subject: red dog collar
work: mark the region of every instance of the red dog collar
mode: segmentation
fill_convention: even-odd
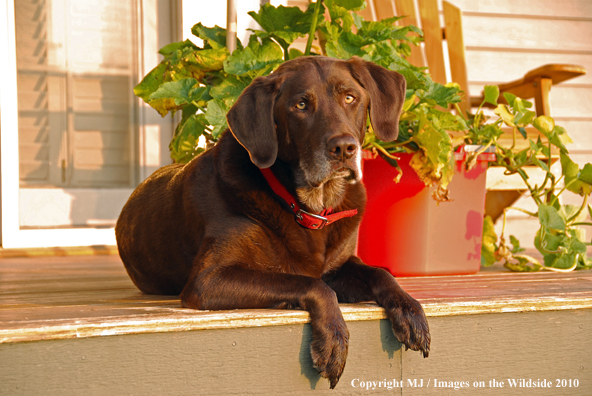
[[[348,210],[340,212],[334,213],[332,208],[324,209],[320,214],[314,214],[307,212],[300,208],[293,196],[288,192],[269,168],[260,169],[263,175],[274,192],[288,204],[294,213],[295,217],[297,223],[306,228],[316,230],[324,228],[325,226],[343,218],[355,216],[358,212],[357,209]]]

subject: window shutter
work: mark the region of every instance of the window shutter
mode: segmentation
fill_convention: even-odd
[[[136,71],[135,14],[135,0],[56,0],[40,2],[33,0],[21,0],[14,2],[17,21],[17,55],[19,106],[20,175],[23,186],[94,187],[130,187],[134,180],[134,161],[132,147],[136,122],[132,89]]]

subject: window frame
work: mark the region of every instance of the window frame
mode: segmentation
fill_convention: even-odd
[[[81,227],[37,229],[22,229],[20,225],[19,208],[20,182],[19,177],[18,102],[16,54],[16,40],[14,0],[0,0],[0,58],[5,59],[0,65],[0,233],[2,248],[68,247],[74,246],[116,245],[114,228]],[[138,111],[136,115],[138,122],[138,135],[134,146],[137,151],[137,177],[134,184],[144,179],[156,169],[170,162],[168,155],[168,145],[174,129],[172,118],[157,119],[149,112],[138,97]],[[170,14],[168,34],[174,36],[176,32],[170,27],[179,24],[178,5],[175,0],[170,3],[157,0],[137,0],[136,6],[138,49],[137,76],[143,76],[159,62],[154,53],[154,46],[160,45],[162,30],[156,31],[157,40],[151,39],[144,30],[144,26],[156,26],[150,18],[152,14],[159,15],[159,7],[170,6]],[[178,37],[168,37],[164,40],[170,42]],[[129,188],[130,195],[134,188]]]

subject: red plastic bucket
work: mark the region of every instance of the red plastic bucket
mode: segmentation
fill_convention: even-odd
[[[460,160],[465,153],[457,153],[457,170],[449,186],[451,201],[438,204],[432,197],[433,188],[426,187],[409,164],[413,154],[399,154],[399,165],[404,173],[399,184],[392,181],[398,174],[397,170],[380,157],[363,160],[363,180],[367,190],[368,200],[358,239],[358,256],[369,265],[385,268],[397,276],[447,275],[477,273],[480,268],[482,230],[486,191],[487,162],[495,159],[495,153],[480,154],[476,166],[467,173]]]

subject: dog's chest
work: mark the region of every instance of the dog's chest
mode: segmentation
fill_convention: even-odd
[[[326,272],[338,266],[346,260],[349,255],[343,241],[337,239],[339,243],[334,243],[335,238],[331,230],[307,230],[295,224],[290,233],[281,236],[277,235],[269,239],[269,248],[264,255],[268,257],[262,259],[272,265],[270,270],[282,272],[316,277],[320,277]]]

